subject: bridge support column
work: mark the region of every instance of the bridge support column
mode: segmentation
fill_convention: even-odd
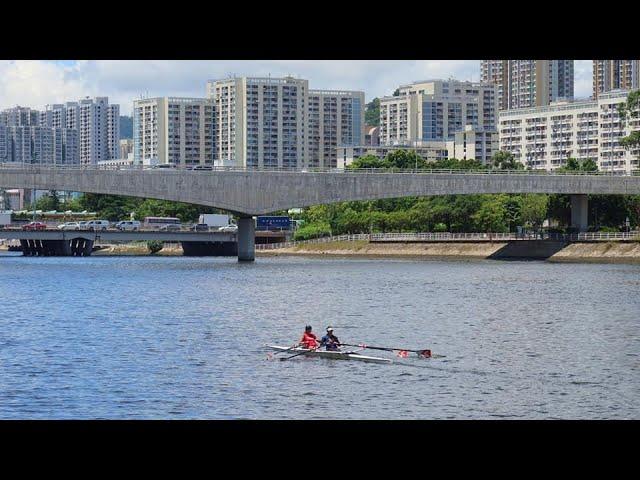
[[[255,220],[250,216],[247,217],[240,217],[237,222],[238,226],[237,240],[238,244],[238,261],[255,261]]]
[[[588,228],[588,195],[584,194],[575,194],[571,196],[571,226],[581,232],[586,232]]]

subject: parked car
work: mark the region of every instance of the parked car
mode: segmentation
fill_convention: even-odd
[[[158,229],[161,231],[180,231],[181,229],[181,225],[177,224],[167,224],[162,226]]]
[[[93,230],[98,231],[105,231],[109,228],[110,224],[109,221],[105,220],[93,220],[86,222],[85,229]]]
[[[217,228],[219,232],[232,233],[237,233],[238,229],[237,225],[233,224],[229,224],[229,225]]]
[[[158,164],[153,166],[152,168],[155,169],[174,169],[178,167],[175,164],[171,163],[164,163],[162,164]]]
[[[27,224],[22,226],[22,230],[26,231],[39,230],[45,230],[47,227],[45,223],[37,221],[32,221]]]
[[[209,227],[208,224],[201,223],[193,225],[190,229],[191,231],[200,232],[204,231],[205,232],[209,231]]]
[[[136,221],[120,221],[115,224],[115,228],[121,231],[137,231],[140,229],[141,223],[142,222]]]
[[[60,230],[80,230],[81,228],[79,222],[67,222],[59,225],[56,227]]]
[[[199,164],[192,167],[191,170],[199,170],[212,171],[213,169],[212,165],[209,165]]]
[[[87,228],[87,221],[80,221],[76,223],[78,223],[80,231],[81,230],[86,230]]]

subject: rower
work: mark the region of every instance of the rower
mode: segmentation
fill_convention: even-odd
[[[299,344],[301,346],[308,349],[314,349],[318,348],[318,344],[316,335],[312,333],[312,326],[308,325],[305,327],[305,331]]]
[[[333,333],[333,329],[330,325],[326,330],[327,334],[321,338],[320,346],[325,346],[327,351],[338,351],[340,344],[339,340]]]

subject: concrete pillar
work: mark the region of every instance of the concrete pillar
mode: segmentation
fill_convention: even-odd
[[[238,231],[237,235],[238,249],[238,261],[255,261],[255,220],[250,216],[247,217],[240,217],[238,220]]]
[[[571,226],[581,232],[586,232],[588,227],[588,196],[585,194],[575,194],[571,196]]]

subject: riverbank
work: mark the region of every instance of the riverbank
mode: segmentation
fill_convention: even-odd
[[[566,245],[560,242],[548,242],[540,241],[526,245],[523,241],[507,242],[436,242],[414,243],[370,243],[366,241],[341,241],[316,244],[306,244],[274,250],[257,250],[257,256],[284,256],[289,255],[312,256],[325,256],[384,257],[411,257],[461,259],[539,258],[554,262],[625,263],[640,263],[640,241],[594,242],[577,242]]]
[[[102,245],[103,248],[93,251],[91,255],[98,256],[124,256],[128,255],[137,256],[142,255],[146,256],[151,255],[145,243],[112,244],[108,245]],[[179,256],[183,255],[182,247],[179,245],[170,244],[172,245],[166,245],[158,252],[152,255],[161,256]]]

